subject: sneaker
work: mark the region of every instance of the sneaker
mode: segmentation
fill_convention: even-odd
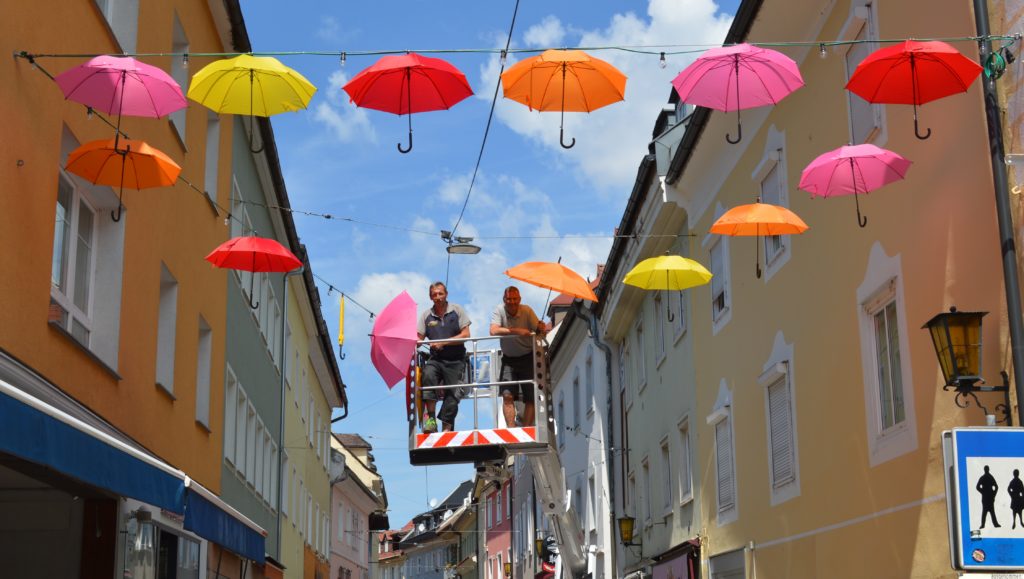
[[[423,433],[436,433],[438,429],[437,426],[437,422],[435,418],[429,417],[425,422],[423,428]]]

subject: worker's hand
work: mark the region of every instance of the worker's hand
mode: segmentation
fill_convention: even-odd
[[[541,321],[538,322],[538,323],[536,332],[539,334],[543,334],[547,333],[550,329],[550,328],[545,322]]]

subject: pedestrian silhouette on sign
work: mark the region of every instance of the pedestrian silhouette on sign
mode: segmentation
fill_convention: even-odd
[[[994,527],[999,528],[999,526],[994,509],[995,498],[999,487],[994,477],[990,474],[988,465],[984,465],[984,473],[979,479],[975,489],[982,495],[981,501],[982,503],[982,516],[980,528],[985,528],[986,518],[990,513],[992,521]]]
[[[1013,470],[1013,478],[1008,485],[1007,490],[1011,498],[1010,505],[1013,515],[1013,524],[1012,528],[1016,529],[1018,518],[1021,522],[1022,527],[1024,527],[1024,482],[1020,478],[1018,469]]]

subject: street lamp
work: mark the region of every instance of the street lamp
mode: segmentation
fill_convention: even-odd
[[[632,542],[634,534],[635,522],[635,518],[626,516],[617,519],[621,541],[624,546],[641,546],[643,542],[634,543]]]
[[[511,577],[512,571],[512,564],[510,561],[506,561],[505,563],[504,561],[503,568],[505,577]]]
[[[943,390],[956,390],[954,401],[959,408],[966,408],[969,404],[968,397],[972,398],[977,406],[983,410],[987,416],[992,415],[976,396],[976,392],[1004,392],[1004,403],[996,405],[995,410],[1001,410],[1004,416],[1003,420],[997,421],[1011,424],[1008,376],[1005,371],[1000,371],[1004,384],[995,386],[980,386],[984,381],[981,376],[982,356],[982,319],[988,312],[959,312],[955,307],[951,307],[949,312],[936,315],[921,328],[929,330],[945,382]]]
[[[447,244],[446,251],[450,254],[463,254],[470,255],[479,253],[482,248],[471,243],[474,239],[473,237],[453,236],[452,232],[445,230],[441,230],[441,237]]]

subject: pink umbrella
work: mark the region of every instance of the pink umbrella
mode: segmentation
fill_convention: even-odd
[[[805,84],[795,62],[781,53],[744,43],[733,46],[709,49],[678,75],[672,83],[683,102],[727,112],[735,110],[737,114],[738,135],[735,141],[726,135],[727,141],[735,145],[743,138],[739,110],[775,104]]]
[[[119,124],[122,115],[159,118],[186,107],[187,103],[180,87],[173,78],[160,68],[137,61],[133,58],[102,55],[92,58],[86,63],[70,69],[58,75],[55,79],[66,98],[105,113],[118,116],[117,139],[120,135]]]
[[[403,291],[384,308],[376,318],[371,335],[370,355],[372,363],[390,389],[406,376],[416,349],[417,335],[417,317],[416,304],[408,293]]]
[[[861,216],[857,194],[862,192],[867,193],[895,181],[903,179],[911,164],[909,160],[891,151],[869,144],[844,146],[820,155],[802,171],[799,188],[809,192],[813,196],[826,197],[854,194],[857,207],[857,217],[860,227],[866,227],[867,218]]]

